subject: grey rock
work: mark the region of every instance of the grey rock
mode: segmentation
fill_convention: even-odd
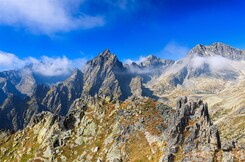
[[[68,112],[70,107],[74,101],[76,99],[80,97],[82,93],[83,87],[83,75],[81,71],[77,69],[73,73],[68,79],[63,82],[53,86],[51,88],[45,97],[42,101],[42,105],[43,105],[49,110],[54,113],[65,116]]]
[[[111,54],[109,50],[106,50],[103,52],[95,58],[87,63],[83,69],[84,77],[84,82],[83,95],[89,95],[93,96],[98,93],[98,96],[110,96],[114,99],[118,99],[122,95],[122,91],[120,87],[119,79],[121,74],[124,73],[125,70],[121,62],[119,62],[119,61],[115,55]]]
[[[138,77],[136,77],[132,79],[129,86],[130,86],[131,90],[131,93],[135,96],[141,96],[142,94],[142,78]]]
[[[221,147],[223,151],[230,151],[235,148],[235,142],[233,141],[225,141],[227,142],[223,142]]]
[[[146,57],[146,60],[142,61],[140,64],[140,66],[145,67],[150,67],[148,66],[153,67],[157,67],[161,66],[170,65],[174,63],[174,61],[172,60],[167,60],[159,58],[153,55],[150,55]]]
[[[192,56],[195,55],[205,57],[218,55],[232,60],[237,60],[237,61],[241,60],[245,60],[245,55],[242,50],[239,50],[230,46],[224,44],[219,42],[218,42],[208,46],[206,46],[199,44],[191,50],[191,51],[187,54]]]
[[[181,146],[185,154],[187,154],[194,150],[200,150],[203,152],[207,152],[212,151],[214,152],[219,149],[221,145],[219,137],[219,133],[216,126],[213,126],[211,122],[210,122],[207,104],[199,101],[195,102],[196,101],[189,101],[185,96],[177,101],[177,106],[176,111],[173,116],[172,120],[167,130],[167,134],[166,138],[168,142],[168,148],[170,148],[167,152],[166,156],[170,155],[177,151],[172,149],[171,148],[177,148]]]

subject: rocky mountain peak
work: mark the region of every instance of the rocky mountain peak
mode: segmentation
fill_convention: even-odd
[[[91,67],[100,66],[104,66],[104,65],[108,66],[112,66],[117,65],[122,66],[122,64],[115,55],[110,52],[109,49],[107,49],[105,50],[98,55],[98,56],[91,60],[87,62],[87,63],[84,68],[84,72],[87,71],[87,67],[88,69],[91,65]]]
[[[219,56],[224,57],[228,59],[239,61],[240,60],[245,60],[245,55],[243,51],[237,49],[220,42],[217,42],[212,44],[208,46],[207,46],[200,44],[196,45],[188,54],[188,56],[194,57],[195,56],[206,57],[215,56]]]
[[[206,48],[204,45],[200,44],[197,45],[188,53],[193,54],[198,54],[201,53],[199,54],[205,53],[203,52],[207,49]]]
[[[108,56],[113,55],[110,51],[109,49],[105,49],[102,53],[98,54],[105,57]]]
[[[158,57],[153,55],[148,55],[150,56],[147,56],[145,60],[140,63],[140,66],[145,67],[154,66],[152,67],[157,66],[161,66],[170,65],[174,63],[174,61],[172,60],[168,60],[162,59]]]
[[[115,60],[113,59],[118,60],[116,56],[117,55],[112,54],[109,49],[106,49],[98,55],[98,57],[103,59],[104,60]]]
[[[118,74],[123,73],[124,69],[122,62],[119,61],[117,57],[108,50],[105,50],[92,60],[91,60],[87,63],[83,69],[84,77],[84,89],[83,94],[86,95],[92,95],[99,94],[100,96],[104,95],[117,98],[121,95],[121,91],[119,85]]]
[[[149,55],[145,58],[147,58],[147,60],[154,60],[159,59],[159,58],[153,55]]]

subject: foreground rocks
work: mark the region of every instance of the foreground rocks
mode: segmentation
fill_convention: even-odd
[[[133,96],[123,102],[117,101],[109,101],[107,97],[103,98],[94,96],[96,97],[84,97],[78,99],[72,104],[67,116],[63,117],[49,112],[43,112],[36,115],[32,118],[27,128],[10,135],[2,133],[0,141],[0,161],[68,161],[109,161],[113,162],[118,161],[208,161],[245,161],[245,153],[243,148],[238,148],[234,142],[226,143],[221,142],[219,136],[219,132],[216,126],[212,124],[208,111],[208,105],[201,100],[193,101],[185,97],[178,100],[175,109],[147,97],[139,97]]]
[[[216,126],[212,124],[209,116],[207,104],[202,102],[201,100],[195,101],[197,102],[192,101],[188,101],[186,97],[184,97],[177,101],[176,111],[174,115],[167,131],[166,139],[169,139],[167,145],[168,146],[166,150],[167,154],[164,157],[164,161],[169,161],[170,159],[174,160],[191,161],[191,160],[198,161],[213,161],[215,157],[217,152],[221,149],[221,143],[218,130]]]

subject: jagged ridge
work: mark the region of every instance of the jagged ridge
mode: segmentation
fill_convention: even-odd
[[[185,97],[180,99],[177,103],[176,109],[173,109],[163,104],[157,102],[149,98],[131,98],[123,102],[113,104],[102,98],[87,97],[76,100],[72,106],[72,108],[66,117],[58,116],[49,112],[44,112],[35,116],[29,126],[23,130],[11,135],[10,140],[6,141],[7,136],[0,140],[1,146],[1,154],[0,159],[3,160],[6,156],[16,160],[26,159],[41,160],[45,159],[49,160],[66,161],[132,161],[136,160],[149,161],[199,161],[228,160],[232,157],[238,160],[244,160],[244,150],[237,150],[236,146],[232,147],[227,150],[227,147],[221,147],[221,143],[218,130],[212,123],[209,117],[207,104],[200,101],[193,101],[189,100]],[[33,150],[25,152],[31,144]],[[11,150],[18,151],[18,155],[11,152]]]

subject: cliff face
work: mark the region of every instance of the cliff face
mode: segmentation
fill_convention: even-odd
[[[166,139],[168,139],[167,148],[167,154],[165,155],[165,159],[171,160],[177,159],[185,161],[192,161],[190,160],[199,161],[213,161],[216,155],[217,151],[221,149],[221,143],[219,133],[217,127],[212,124],[209,114],[207,104],[200,100],[196,101],[190,101],[185,97],[177,101],[176,111],[173,115],[173,117],[168,129]],[[208,154],[210,156],[204,156]]]
[[[111,103],[102,98],[91,97],[76,99],[67,116],[63,117],[47,112],[43,112],[33,117],[28,127],[12,135],[3,137],[0,141],[1,160],[8,158],[13,161],[24,160],[73,161],[133,161],[137,160],[146,161],[200,161],[245,160],[243,149],[238,149],[235,144],[221,147],[222,143],[219,138],[219,133],[216,127],[212,123],[209,116],[207,104],[200,100],[196,101],[189,100],[185,97],[180,99],[175,109],[146,97],[133,97],[123,102]],[[13,153],[18,151],[18,154]]]
[[[45,96],[42,101],[42,105],[52,112],[56,114],[62,115],[65,116],[69,110],[70,107],[74,100],[80,97],[81,97],[83,89],[83,73],[79,70],[75,70],[71,76],[66,80],[63,82],[56,85],[52,86]]]
[[[118,76],[123,73],[125,69],[124,68],[121,62],[119,62],[116,56],[112,54],[111,54],[109,50],[106,50],[103,52],[95,58],[87,63],[83,70],[84,76],[84,84],[83,95],[88,95],[95,96],[93,95],[97,94],[100,96],[109,96],[112,98],[117,99],[122,95],[122,91],[120,87],[119,79],[118,81]]]

